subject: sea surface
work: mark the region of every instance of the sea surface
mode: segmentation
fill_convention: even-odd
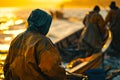
[[[72,33],[78,30],[79,29],[83,28],[85,26],[82,23],[82,21],[85,16],[91,9],[85,8],[87,9],[76,8],[78,9],[74,8],[70,9],[71,8],[66,8],[68,9],[63,9],[62,11],[64,15],[64,18],[66,19],[56,19],[58,18],[53,19],[50,30],[47,36],[54,42],[52,43],[54,43],[62,39]],[[12,19],[16,20],[15,19],[15,18],[22,19],[26,22],[27,22],[27,19],[30,13],[33,9],[28,9],[12,8],[0,8],[0,21],[6,22],[4,21]],[[111,67],[111,71],[114,70],[120,69],[120,58],[112,55],[111,54],[115,52],[112,52],[112,50],[109,51],[105,53],[105,58],[103,64],[106,65],[110,65]],[[103,17],[104,19],[107,13],[107,10],[102,9],[100,13]],[[120,80],[120,76],[119,75],[114,78],[111,80]],[[27,25],[20,25],[23,26],[25,29]],[[50,11],[46,9],[44,9],[47,11]],[[55,11],[54,8],[53,11]],[[5,19],[8,18],[10,19]],[[0,56],[1,58],[1,53]],[[1,40],[0,42],[2,42]]]

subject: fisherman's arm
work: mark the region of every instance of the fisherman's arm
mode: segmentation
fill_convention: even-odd
[[[45,49],[45,50],[41,52],[38,58],[38,65],[41,70],[43,73],[51,78],[58,80],[65,80],[66,77],[65,70],[61,65],[61,60],[60,56],[58,52],[54,47],[55,46],[51,46],[49,49]]]
[[[109,12],[108,12],[107,16],[105,18],[105,25],[109,24],[110,22],[111,17],[112,13],[111,11]]]
[[[96,18],[98,18],[98,24],[100,28],[100,31],[103,32],[104,31],[106,27],[105,26],[105,22],[101,15],[100,15]]]
[[[8,76],[12,74],[9,73],[11,73],[9,69],[10,65],[11,62],[14,56],[11,54],[12,50],[12,47],[10,46],[7,56],[5,60],[3,68],[4,74],[4,80],[8,80],[10,77]]]
[[[83,24],[86,25],[86,23],[87,15],[86,15],[83,20]]]

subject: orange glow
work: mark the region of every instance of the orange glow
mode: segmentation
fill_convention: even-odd
[[[1,4],[0,3],[0,7],[16,7],[31,8],[37,8],[35,7],[42,8],[54,8],[52,7],[56,8],[55,7],[60,5],[63,4],[66,6],[71,7],[82,7],[80,6],[85,7],[89,7],[97,5],[96,4],[101,6],[104,7],[108,7],[110,3],[112,0],[90,0],[92,1],[86,0],[7,0],[3,1],[5,0],[0,0]],[[119,4],[120,6],[120,1],[119,0],[115,0],[118,6]]]
[[[55,7],[57,5],[62,3],[65,2],[72,1],[70,0],[5,0],[7,1],[0,0],[1,4],[0,7],[24,7],[24,8],[28,6],[31,7],[46,7],[44,8]]]

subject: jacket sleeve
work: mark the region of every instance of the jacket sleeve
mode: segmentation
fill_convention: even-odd
[[[13,56],[14,55],[10,54],[12,50],[11,51],[11,46],[8,53],[8,55],[6,57],[3,68],[4,74],[4,79],[6,80],[10,79],[9,75],[11,75],[11,73],[9,69],[11,62],[13,58]]]
[[[7,72],[8,74],[10,64],[9,61],[10,56],[9,55],[11,54],[8,54],[4,63],[3,69],[5,78],[7,77]]]
[[[101,32],[103,32],[105,29],[105,22],[101,15],[98,15],[97,19],[98,17],[98,21],[96,22],[98,22],[98,26],[99,26]]]
[[[86,23],[87,15],[86,15],[83,20],[83,24],[86,25]]]
[[[106,25],[110,23],[111,20],[113,15],[114,15],[113,11],[111,11],[113,10],[109,11],[105,18],[105,23]]]
[[[42,49],[44,50],[40,51],[39,52],[39,48],[42,46],[38,46],[39,57],[38,58],[38,65],[42,72],[46,75],[53,79],[60,80],[64,80],[66,76],[65,74],[65,70],[61,65],[61,59],[59,54],[55,47],[51,44],[49,43],[48,43],[44,46],[47,47]]]

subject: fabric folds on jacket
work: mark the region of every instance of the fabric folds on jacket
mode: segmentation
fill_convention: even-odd
[[[24,32],[20,34],[15,38],[13,40],[10,45],[9,51],[7,57],[5,61],[4,68],[4,70],[5,80],[64,80],[66,76],[65,74],[65,70],[62,66],[61,68],[61,58],[58,51],[55,47],[54,45],[49,38],[45,36],[48,33],[52,19],[51,16],[44,12],[44,11],[36,9],[37,10],[32,11],[32,12],[28,19],[28,29]]]

